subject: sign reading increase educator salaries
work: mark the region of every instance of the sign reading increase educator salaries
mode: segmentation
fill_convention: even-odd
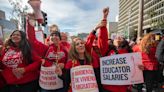
[[[143,76],[142,69],[141,71],[138,67],[139,64],[143,64],[142,63],[141,53],[130,53],[126,54],[121,54],[109,56],[104,57],[100,58],[100,64],[101,80],[102,84],[113,85],[125,85],[134,84],[143,83]]]

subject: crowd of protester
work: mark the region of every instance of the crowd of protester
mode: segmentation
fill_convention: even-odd
[[[29,2],[34,12],[33,14],[29,14],[26,19],[26,32],[18,30],[14,30],[9,37],[0,48],[0,92],[75,92],[75,89],[72,89],[73,84],[73,80],[71,78],[71,71],[75,67],[80,67],[84,65],[92,66],[96,80],[97,86],[98,91],[94,92],[133,92],[133,87],[139,92],[143,92],[144,85],[147,92],[151,92],[160,86],[158,85],[164,82],[163,66],[164,64],[164,38],[161,38],[161,41],[159,42],[155,40],[155,34],[149,33],[141,37],[136,38],[128,41],[123,37],[119,36],[114,39],[108,38],[107,23],[107,19],[109,12],[109,8],[103,8],[103,16],[100,22],[95,27],[88,36],[86,40],[84,40],[78,37],[74,37],[70,43],[68,40],[68,35],[65,33],[60,31],[57,25],[53,25],[49,27],[50,35],[45,39],[45,43],[40,42],[36,39],[35,32],[35,20],[39,23],[43,23],[43,16],[40,9],[41,1],[39,0],[30,0]],[[101,83],[100,68],[100,58],[117,54],[132,53],[134,52],[140,52],[142,57],[142,65],[138,65],[138,68],[143,71],[144,83],[140,84],[128,85],[106,85]],[[49,87],[43,87],[38,84],[44,81],[39,80],[44,72],[44,69],[50,69],[50,71],[56,73],[51,75],[53,78],[57,76],[57,82],[60,86],[49,89]],[[91,90],[86,92],[92,92]]]

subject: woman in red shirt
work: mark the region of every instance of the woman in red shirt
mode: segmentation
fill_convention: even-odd
[[[65,69],[66,67],[66,74],[64,75],[66,75],[65,79],[66,77],[65,82],[65,92],[68,92],[68,89],[70,92],[72,88],[71,88],[70,87],[70,83],[72,83],[72,82],[71,79],[71,69],[73,69],[75,67],[81,66],[88,65],[92,66],[94,70],[94,75],[95,75],[97,68],[96,70],[98,63],[98,61],[91,56],[90,52],[87,51],[87,48],[85,42],[79,38],[75,38],[71,45],[70,51],[69,54],[70,59],[67,63]],[[95,83],[96,81],[94,88],[95,86],[95,90],[97,87],[97,91],[95,92],[98,92],[98,87],[97,82],[95,78],[96,78],[98,77],[93,78],[95,79]],[[88,90],[86,89],[81,89],[85,92],[85,90]],[[91,91],[86,91],[89,92],[93,92]],[[71,86],[71,87],[73,86],[73,83]],[[75,88],[76,90],[76,87]]]
[[[1,57],[0,56],[0,60],[3,66],[2,67],[2,74],[5,79],[5,80],[9,86],[9,92],[36,92],[38,89],[38,84],[39,70],[41,62],[41,59],[34,53],[30,47],[30,46],[26,38],[26,34],[22,31],[16,30],[12,32],[8,40],[4,44]]]
[[[40,86],[41,86],[41,92],[49,92],[53,91],[58,92],[63,92],[63,80],[64,68],[65,64],[67,61],[68,54],[67,51],[63,45],[62,47],[61,40],[61,36],[59,31],[55,31],[50,34],[50,44],[48,46],[38,41],[36,38],[34,25],[32,21],[37,21],[40,25],[43,21],[43,16],[41,12],[40,5],[41,5],[41,1],[39,0],[30,0],[29,3],[33,9],[34,13],[34,16],[27,17],[27,26],[26,24],[27,32],[27,36],[31,45],[35,51],[36,51],[39,56],[43,58],[43,60],[41,68],[40,78],[39,82]],[[49,68],[54,75],[52,75],[46,76],[46,74],[44,74],[42,73],[48,70]],[[57,82],[62,85],[56,87]],[[33,17],[37,20],[33,20],[32,18]],[[52,81],[49,77],[53,78]],[[53,67],[58,67],[56,68],[54,69],[55,68]],[[53,72],[53,69],[55,70]],[[50,80],[47,79],[49,78]],[[45,85],[43,86],[40,85]],[[48,87],[51,86],[53,87]],[[45,75],[46,77],[45,79]],[[56,81],[55,79],[56,77]]]
[[[98,46],[100,50],[102,57],[109,56],[115,54],[119,54],[128,53],[132,51],[132,50],[128,48],[129,46],[128,47],[128,42],[123,40],[122,38],[117,38],[119,39],[114,40],[114,46],[115,44],[117,49],[115,49],[115,46],[111,51],[110,48],[113,48],[109,45],[108,40],[108,34],[107,27],[105,26],[103,27],[102,28],[101,26],[100,31],[98,35]],[[103,92],[127,92],[129,85],[108,85],[102,84],[105,91]],[[102,23],[105,22],[103,23],[107,23],[107,17],[109,12],[109,8],[105,8],[103,11],[103,18]]]
[[[158,63],[156,58],[155,55],[157,44],[157,42],[155,40],[155,34],[151,33],[147,34],[146,34],[142,39],[140,43],[140,47],[139,49],[142,54],[142,62],[144,66],[144,72],[143,70],[144,77],[144,81],[146,85],[146,88],[147,92],[152,92],[153,88],[153,85],[157,83],[158,79],[157,77],[158,73],[158,67],[159,63]]]

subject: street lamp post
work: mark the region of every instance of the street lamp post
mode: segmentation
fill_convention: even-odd
[[[128,40],[130,40],[130,28],[131,16],[132,9],[130,7],[130,10],[128,12]]]
[[[138,22],[138,30],[137,37],[141,37],[142,36],[143,24],[143,10],[144,6],[143,3],[144,5],[144,0],[138,0],[139,2],[139,15],[138,19],[139,17]]]

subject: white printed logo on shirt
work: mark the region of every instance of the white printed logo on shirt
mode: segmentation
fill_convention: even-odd
[[[20,63],[21,65],[23,58],[21,51],[18,52],[14,50],[10,49],[5,53],[5,54],[2,60],[2,63],[7,67],[13,68],[17,68]]]

